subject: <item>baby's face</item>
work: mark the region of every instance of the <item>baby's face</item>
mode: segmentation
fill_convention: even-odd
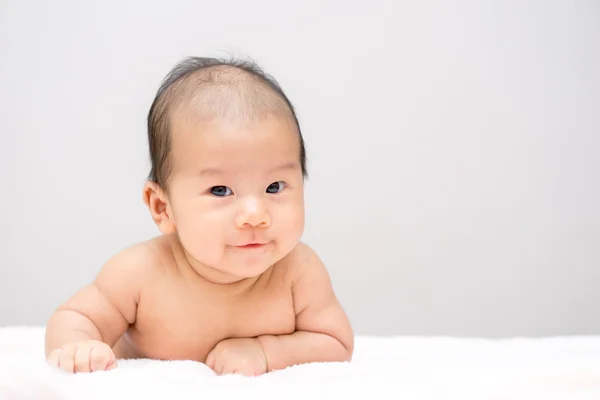
[[[299,136],[292,122],[283,118],[269,117],[248,125],[217,120],[205,121],[180,120],[173,123],[172,148],[173,169],[169,190],[169,204],[172,218],[183,246],[189,255],[201,263],[235,277],[244,278],[257,276],[292,250],[301,238],[304,228],[304,185],[299,154]]]

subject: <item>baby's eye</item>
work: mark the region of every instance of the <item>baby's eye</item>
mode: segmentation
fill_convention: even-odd
[[[266,191],[269,193],[274,194],[279,192],[282,191],[285,185],[285,183],[281,181],[277,181],[279,182],[275,182],[269,185]]]
[[[224,197],[232,194],[232,193],[231,189],[225,186],[213,186],[210,190],[213,195],[221,197]]]

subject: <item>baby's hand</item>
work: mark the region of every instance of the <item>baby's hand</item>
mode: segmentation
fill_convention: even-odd
[[[265,353],[259,340],[251,338],[236,338],[220,341],[208,355],[206,361],[206,365],[220,375],[227,374],[241,374],[247,376],[255,376],[263,374],[267,372],[267,362]]]
[[[48,355],[47,362],[51,365],[70,373],[81,372],[89,372],[109,370],[113,369],[117,366],[116,362],[116,358],[110,346],[100,341],[92,340],[85,340],[67,344],[60,348],[54,350]]]

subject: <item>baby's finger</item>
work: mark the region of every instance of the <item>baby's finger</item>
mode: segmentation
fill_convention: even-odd
[[[67,372],[72,373],[74,372],[75,364],[74,360],[76,348],[72,346],[68,346],[64,348],[60,354],[59,368]]]
[[[48,356],[47,359],[47,364],[53,367],[59,368],[60,364],[60,357],[62,350],[61,348],[53,350]]]
[[[86,346],[80,346],[76,348],[74,359],[74,372],[90,372],[90,348]]]
[[[110,360],[105,370],[107,370],[107,371],[117,368],[117,364],[118,365],[115,357],[113,357],[111,361]]]
[[[93,346],[90,352],[90,367],[91,371],[102,371],[106,369],[109,363],[112,354],[106,354],[108,353],[105,348],[98,346]]]
[[[222,368],[221,375],[246,375],[244,371],[244,369],[243,365],[239,365],[238,363],[233,362],[232,364],[231,360],[229,363],[224,363],[223,367]]]
[[[209,353],[207,356],[205,364],[210,368],[212,369],[214,368],[215,358],[213,353]]]
[[[221,358],[222,357],[215,357],[215,359],[213,363],[214,365],[212,369],[214,370],[217,375],[221,375],[223,374],[224,366],[223,362]]]
[[[108,361],[107,365],[105,369],[107,370],[111,370],[115,368],[117,368],[117,360],[115,355],[112,349],[109,349],[109,354]]]
[[[254,375],[250,368],[246,365],[242,364],[233,369],[232,372],[233,374],[237,374],[245,376],[252,376]]]

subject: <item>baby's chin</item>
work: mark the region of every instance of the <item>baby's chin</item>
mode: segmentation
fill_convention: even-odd
[[[195,266],[196,273],[208,280],[217,283],[231,283],[245,279],[254,278],[258,277],[270,268],[275,262],[273,258],[266,256],[259,258],[246,259],[237,257],[230,257],[226,256],[218,260],[203,260],[201,256],[195,259],[201,263]]]
[[[222,268],[219,268],[221,272],[233,276],[245,279],[250,278],[254,278],[260,276],[272,266],[275,263],[269,259],[267,259],[260,262],[245,263],[243,262],[230,264]]]

